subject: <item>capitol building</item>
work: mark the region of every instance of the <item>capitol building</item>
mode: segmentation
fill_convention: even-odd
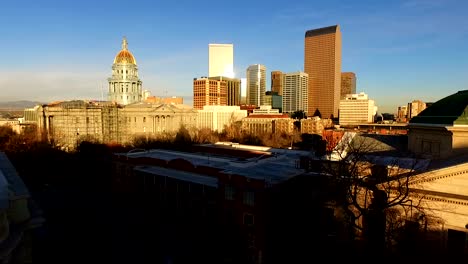
[[[41,135],[55,145],[67,150],[74,149],[79,141],[84,140],[99,141],[97,142],[124,144],[132,142],[136,137],[155,137],[164,133],[174,133],[182,126],[189,128],[195,128],[197,120],[197,111],[186,105],[145,100],[142,86],[142,82],[139,78],[136,59],[128,48],[127,38],[123,38],[121,50],[115,56],[112,67],[112,74],[108,81],[108,101],[88,100],[77,100],[53,102],[25,110],[25,116],[33,117],[29,121],[36,123]]]

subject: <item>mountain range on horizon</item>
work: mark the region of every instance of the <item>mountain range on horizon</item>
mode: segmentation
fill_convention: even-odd
[[[43,102],[34,101],[24,100],[19,100],[17,101],[0,101],[0,109],[12,109],[10,110],[16,109],[21,110],[25,108],[28,108],[33,107],[40,104],[43,104]]]

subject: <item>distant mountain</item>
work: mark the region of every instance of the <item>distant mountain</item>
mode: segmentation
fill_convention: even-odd
[[[0,102],[0,109],[11,109],[11,110],[15,109],[22,110],[25,108],[30,108],[35,106],[39,104],[43,104],[42,102],[30,101],[24,100],[20,100],[22,101],[14,101],[4,102]]]

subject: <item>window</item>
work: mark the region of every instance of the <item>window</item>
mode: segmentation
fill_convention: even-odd
[[[89,123],[89,117],[86,117],[86,123]]]
[[[235,191],[233,187],[229,185],[226,185],[225,188],[225,199],[228,200],[234,200]]]
[[[254,192],[250,191],[245,191],[243,194],[243,203],[250,206],[254,206]]]
[[[147,122],[146,121],[146,117],[143,117],[143,123]]]
[[[254,215],[247,213],[245,213],[243,219],[244,226],[245,225],[250,226],[254,225]]]

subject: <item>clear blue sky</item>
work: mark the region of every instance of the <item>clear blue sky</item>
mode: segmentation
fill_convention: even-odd
[[[354,71],[357,75],[357,91],[367,93],[375,100],[380,112],[395,112],[397,107],[415,99],[435,101],[460,90],[468,90],[468,0],[338,1],[334,0],[320,1],[307,0],[285,1],[101,1],[16,1],[2,1],[0,8],[0,55],[3,62],[0,66],[0,101],[16,100],[20,99],[46,101],[66,99],[100,99],[102,94],[106,97],[107,79],[110,75],[113,58],[120,49],[122,36],[127,36],[130,50],[136,57],[143,86],[155,95],[192,96],[192,78],[207,75],[208,69],[208,43],[233,43],[236,77],[244,77],[248,65],[258,63],[265,64],[269,75],[272,70],[287,72],[303,70],[304,34],[306,30],[336,24],[340,25],[343,38],[342,71]]]

